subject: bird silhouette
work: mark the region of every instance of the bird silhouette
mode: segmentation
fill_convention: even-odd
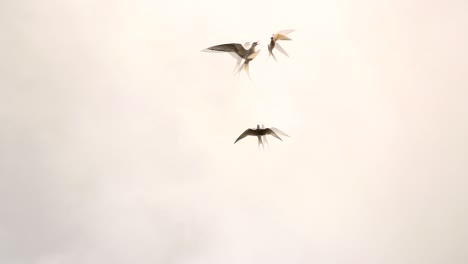
[[[291,40],[290,38],[286,36],[286,35],[295,31],[296,30],[282,30],[272,35],[272,36],[270,39],[270,44],[269,42],[268,47],[269,55],[272,56],[277,62],[277,60],[273,52],[273,48],[274,50],[275,48],[285,55],[289,57],[289,56],[285,50],[277,43],[280,40]]]
[[[255,129],[250,129],[250,128],[246,130],[238,137],[234,143],[235,144],[236,143],[247,136],[256,136],[258,140],[258,146],[259,148],[261,144],[264,149],[263,141],[262,138],[266,140],[266,135],[270,135],[282,141],[282,140],[273,129],[269,128],[264,128],[263,124],[261,129],[260,127],[261,126],[257,124],[257,128]]]

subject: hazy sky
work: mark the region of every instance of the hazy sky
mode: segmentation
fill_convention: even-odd
[[[16,264],[95,263],[222,264],[235,263],[257,263],[458,264],[468,263],[468,31],[468,1],[419,1],[415,0],[377,1],[240,1],[232,3],[216,1],[93,0],[43,1],[1,1],[0,7],[0,263]],[[261,40],[261,53],[250,65],[251,82],[246,75],[232,76],[235,60],[228,55],[199,52],[211,45]],[[282,142],[272,137],[264,151],[258,149],[255,137],[232,143],[246,129],[261,124],[280,128],[291,136]],[[267,42],[273,32],[284,29],[297,29],[283,45],[290,55],[289,59],[277,52],[278,63],[268,58]]]

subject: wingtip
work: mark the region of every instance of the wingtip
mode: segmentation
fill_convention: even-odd
[[[270,52],[270,56],[273,57],[273,58],[277,63],[278,61],[273,53],[274,52]]]

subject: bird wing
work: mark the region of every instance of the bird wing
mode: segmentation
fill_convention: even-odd
[[[287,35],[295,31],[294,29],[291,29],[287,30],[282,30],[277,32],[277,34],[283,35]]]
[[[277,138],[282,141],[282,140],[272,129],[268,128],[266,130],[266,134],[272,135],[273,136]]]
[[[250,135],[254,135],[254,131],[252,129],[248,129],[246,130],[238,137],[234,143],[234,144],[238,141],[245,137]]]
[[[280,34],[276,34],[276,40],[292,40],[292,39],[284,35]]]
[[[277,128],[273,127],[271,127],[271,131],[272,130],[276,133],[280,135],[290,137],[290,136]]]
[[[286,56],[290,57],[289,56],[285,50],[278,44],[280,43],[276,43],[275,48]]]
[[[239,56],[242,57],[244,57],[247,51],[241,44],[235,43],[227,43],[229,44],[224,44],[213,46],[203,50],[201,51],[206,51],[225,52],[233,52]]]
[[[295,31],[296,30],[282,30],[278,32],[274,34],[273,33],[273,37],[275,41],[278,40],[291,40],[290,38],[286,36],[286,35]]]
[[[269,57],[270,56],[272,56],[275,60],[276,62],[277,60],[274,54],[273,55],[273,50],[274,46],[272,44],[268,44]],[[274,42],[273,43],[274,45]]]
[[[228,54],[232,56],[235,60],[236,58],[236,64],[233,70],[233,72],[237,72],[237,71],[241,64],[241,61],[244,59],[242,58],[236,54],[232,52],[228,52]]]
[[[276,62],[277,60],[273,52],[270,52],[270,54],[273,58]]]

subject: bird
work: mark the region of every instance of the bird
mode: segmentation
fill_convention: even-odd
[[[257,128],[255,129],[250,129],[250,128],[246,130],[235,140],[234,144],[238,142],[240,140],[247,136],[256,136],[258,140],[258,146],[259,148],[261,144],[264,149],[263,141],[262,138],[266,140],[266,135],[270,135],[273,136],[282,141],[282,140],[273,129],[269,128],[264,128],[263,124],[261,129],[259,124],[257,124]],[[284,132],[279,131],[282,133]]]
[[[248,49],[248,42],[245,48],[242,44],[236,43],[232,43],[216,45],[202,50],[202,52],[227,52],[237,60],[236,69],[240,64],[243,59],[244,62],[237,72],[238,73],[243,70],[245,70],[250,79],[249,68],[249,62],[253,60],[258,54],[260,50],[256,51],[255,48],[259,43],[258,41],[252,43]]]
[[[285,55],[288,56],[289,56],[285,50],[276,42],[279,40],[291,40],[290,38],[286,36],[286,35],[295,31],[296,30],[282,30],[272,35],[272,36],[270,39],[270,44],[269,42],[268,47],[269,55],[272,56],[277,62],[277,60],[274,54],[273,53],[273,49],[275,48]]]

